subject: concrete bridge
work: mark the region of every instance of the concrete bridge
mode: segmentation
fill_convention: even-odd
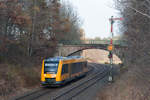
[[[100,49],[107,50],[108,52],[107,48],[109,44],[110,41],[86,41],[82,42],[72,41],[74,42],[68,41],[68,42],[66,41],[64,42],[60,42],[62,43],[58,44],[57,48],[57,52],[56,56],[70,56],[75,54],[79,54],[82,53],[83,50],[92,49]],[[124,41],[116,40],[118,41],[114,41],[113,43],[114,45],[114,49],[113,53],[117,55],[123,62],[124,60],[125,52],[127,49],[127,43]]]

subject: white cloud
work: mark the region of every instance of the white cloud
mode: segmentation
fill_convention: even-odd
[[[110,36],[110,24],[109,19],[113,14],[113,16],[117,16],[117,11],[114,9],[110,7],[113,3],[113,0],[67,0],[69,1],[73,3],[73,4],[76,8],[79,14],[79,15],[84,22],[83,25],[84,31],[85,29],[86,37],[94,38],[95,37],[106,37]]]

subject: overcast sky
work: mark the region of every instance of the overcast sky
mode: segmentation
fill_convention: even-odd
[[[86,37],[90,38],[99,37],[103,38],[105,37],[109,37],[110,35],[110,24],[109,19],[112,15],[116,17],[118,17],[118,13],[119,13],[117,10],[113,9],[113,0],[67,0],[65,1],[70,1],[74,6],[77,11],[78,12],[81,19],[82,21],[83,19],[83,29],[85,30],[86,36]],[[114,34],[117,34],[115,31]],[[115,29],[117,28],[116,26]]]

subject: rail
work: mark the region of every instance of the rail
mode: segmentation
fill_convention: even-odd
[[[109,70],[108,69],[107,71],[108,67],[104,67],[100,73],[99,70],[95,70],[97,71],[93,73],[92,77],[90,77],[87,79],[81,82],[80,84],[74,85],[74,87],[70,88],[68,88],[70,89],[64,92],[59,95],[54,95],[56,96],[52,97],[54,98],[49,100],[57,100],[66,95],[69,95],[68,99],[66,100],[69,100],[76,96],[80,93],[94,84],[99,80],[103,79],[108,74]],[[40,88],[36,90],[26,94],[19,97],[17,97],[14,99],[12,100],[32,100],[41,99],[39,98],[47,94],[52,92],[52,93],[56,91],[56,93],[58,89],[59,90],[58,88],[54,89],[46,89]],[[90,68],[88,72],[89,73],[94,69],[92,68]],[[73,92],[74,92],[73,95],[71,95],[69,94]],[[78,91],[74,91],[76,90],[78,89]]]
[[[106,66],[102,72],[97,72],[94,76],[87,80],[83,82],[82,83],[75,86],[66,91],[59,95],[57,95],[57,96],[52,98],[52,100],[63,100],[65,97],[65,100],[71,100],[75,97],[79,95],[79,94],[85,90],[90,87],[98,81],[101,80],[107,76],[109,72],[110,71],[106,69]]]

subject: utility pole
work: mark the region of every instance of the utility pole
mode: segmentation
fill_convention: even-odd
[[[113,16],[108,20],[110,20],[111,26],[111,36],[110,43],[107,49],[109,50],[109,54],[108,57],[110,60],[110,71],[108,79],[109,82],[113,82],[113,71],[112,73],[113,69],[113,49],[114,51],[113,39],[114,35],[113,30],[113,25],[116,19],[117,20],[123,20],[123,18],[114,18]]]

